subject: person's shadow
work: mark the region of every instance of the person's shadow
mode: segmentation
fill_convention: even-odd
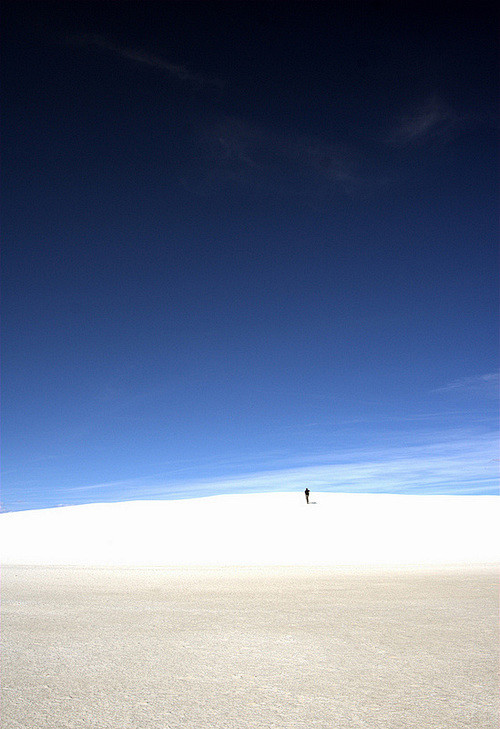
[[[308,504],[310,505],[317,504],[317,502],[315,501],[309,501]]]

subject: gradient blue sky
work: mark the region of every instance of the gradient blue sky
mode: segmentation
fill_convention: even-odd
[[[2,13],[3,462],[2,508],[10,510],[123,499],[172,498],[249,491],[302,489],[368,492],[484,494],[498,492],[498,152],[498,17],[493,4],[319,3],[6,3]]]

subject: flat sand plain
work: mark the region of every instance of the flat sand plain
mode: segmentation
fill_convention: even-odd
[[[442,729],[493,729],[498,727],[498,571],[493,568],[350,570],[327,568],[124,569],[13,567],[2,570],[2,654],[3,672],[2,729],[289,729],[293,728]]]

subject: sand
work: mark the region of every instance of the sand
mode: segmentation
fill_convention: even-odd
[[[94,504],[0,514],[0,560],[2,564],[112,566],[200,566],[307,565],[311,566],[399,564],[467,564],[500,563],[499,516],[500,496],[451,496],[312,493],[312,504],[306,505],[303,493],[284,492],[279,493],[225,495],[194,499]]]
[[[498,727],[498,574],[495,568],[409,569],[376,570],[323,568],[103,569],[10,566],[2,570],[2,642],[3,683],[2,728],[7,729],[233,729],[351,728],[382,729],[493,729]]]

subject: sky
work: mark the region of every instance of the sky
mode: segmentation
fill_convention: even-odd
[[[16,3],[2,4],[2,88],[2,510],[20,510],[83,503],[288,490],[446,494],[498,494],[498,13],[490,3],[179,3]]]

